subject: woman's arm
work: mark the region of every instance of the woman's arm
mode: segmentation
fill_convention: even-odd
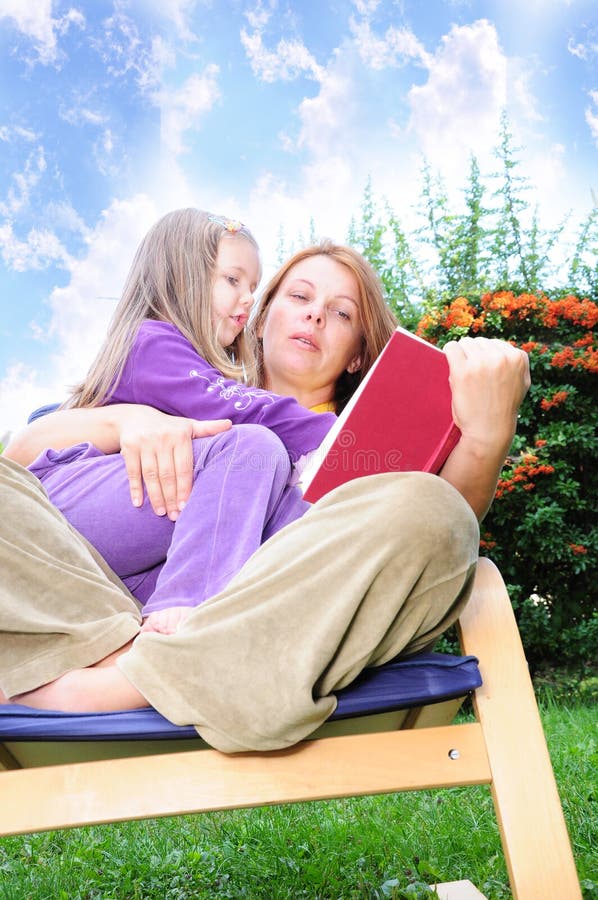
[[[107,454],[120,452],[120,427],[126,407],[119,408],[123,411],[120,415],[115,407],[99,407],[91,409],[80,409],[58,410],[37,419],[13,436],[3,454],[24,466],[28,466],[45,448],[62,449],[84,441],[91,443]]]
[[[457,342],[450,342],[444,349],[449,361],[451,386],[453,398],[453,418],[463,434],[439,474],[457,489],[469,503],[480,521],[484,518],[493,500],[499,475],[515,434],[519,408],[530,386],[529,360],[526,353],[503,341],[484,338],[464,338]]]
[[[129,478],[132,503],[138,507],[143,501],[144,484],[152,507],[158,516],[167,514],[174,519],[187,500],[191,490],[193,465],[192,439],[215,434],[232,427],[230,420],[201,421],[171,416],[147,406],[131,404],[101,407],[61,410],[37,419],[16,435],[3,453],[23,466],[29,465],[46,447],[61,449],[86,441],[106,453],[122,452]]]

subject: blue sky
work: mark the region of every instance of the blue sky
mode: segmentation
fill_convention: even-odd
[[[593,0],[325,0],[289,3],[284,0],[35,0],[0,0],[0,291],[0,435],[21,426],[32,407],[64,397],[66,386],[81,378],[98,348],[138,241],[161,213],[190,204],[242,219],[252,228],[261,246],[267,275],[275,264],[281,227],[289,244],[308,234],[312,217],[317,234],[345,240],[351,216],[357,213],[369,175],[376,195],[387,198],[408,229],[415,226],[420,173],[424,157],[457,198],[474,152],[484,173],[492,172],[501,111],[506,109],[524,173],[531,178],[543,225],[556,225],[569,210],[574,224],[587,216],[598,188],[598,16]]]

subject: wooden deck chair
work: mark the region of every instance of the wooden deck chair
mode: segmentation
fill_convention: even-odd
[[[406,712],[400,730],[384,731],[376,720],[369,733],[314,736],[285,751],[226,755],[211,749],[196,749],[180,752],[20,768],[17,744],[0,745],[0,835],[4,835],[123,820],[400,791],[485,784],[490,785],[512,889],[515,900],[577,900],[582,894],[524,654],[507,592],[496,567],[489,560],[480,560],[473,595],[458,625],[463,652],[478,657],[484,683],[474,691],[475,722],[448,725],[446,704]],[[467,883],[459,882],[438,891],[441,897],[482,896],[463,889]]]

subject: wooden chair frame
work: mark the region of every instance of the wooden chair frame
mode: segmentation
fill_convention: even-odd
[[[507,592],[497,568],[487,559],[479,562],[473,595],[459,623],[462,650],[479,658],[484,683],[474,694],[475,721],[461,724],[437,724],[437,710],[432,706],[407,716],[402,730],[310,739],[284,751],[227,755],[210,749],[20,769],[12,752],[0,750],[0,835],[151,817],[401,791],[484,784],[490,785],[514,899],[528,900],[575,900],[582,897],[565,823],[524,654]]]

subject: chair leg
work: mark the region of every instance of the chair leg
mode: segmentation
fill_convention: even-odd
[[[496,567],[488,560],[482,559],[479,564],[474,593],[460,620],[459,625],[463,652],[478,656],[484,684],[475,692],[474,705],[485,739],[492,777],[493,798],[514,898],[524,900],[577,900],[581,893],[571,847],[527,665],[512,609],[504,583]]]

